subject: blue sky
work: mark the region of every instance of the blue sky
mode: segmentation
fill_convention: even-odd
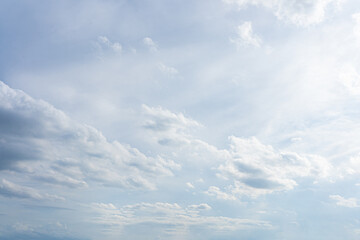
[[[106,239],[237,240],[316,240],[359,239],[360,173],[360,3],[354,0],[250,0],[164,1],[91,0],[83,1],[4,1],[0,4],[0,239],[70,239],[75,240]]]

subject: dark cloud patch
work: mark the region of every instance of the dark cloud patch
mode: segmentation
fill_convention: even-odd
[[[273,181],[267,179],[257,178],[249,178],[247,179],[243,179],[243,183],[253,188],[262,189],[275,189],[282,186],[280,184]]]

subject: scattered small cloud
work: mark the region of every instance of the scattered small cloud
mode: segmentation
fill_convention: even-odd
[[[158,63],[158,65],[157,65],[159,70],[164,74],[170,76],[174,76],[178,74],[178,70],[172,67],[166,66],[166,65],[162,63]]]
[[[237,198],[235,196],[222,191],[217,187],[215,186],[210,186],[208,190],[204,192],[206,194],[210,196],[214,196],[218,199],[227,200],[236,200]]]
[[[189,182],[187,182],[186,185],[188,188],[194,189],[195,188],[193,184]]]
[[[145,37],[143,40],[144,45],[148,47],[148,49],[152,52],[157,52],[158,50],[158,45],[149,37]]]
[[[121,53],[122,51],[122,45],[118,42],[111,42],[107,37],[103,36],[99,36],[98,38],[98,42],[100,43],[103,48],[111,49],[113,52],[117,53]]]
[[[355,208],[359,207],[358,200],[355,198],[345,198],[339,195],[330,195],[329,198],[335,201],[336,201],[336,205],[351,208]]]
[[[244,23],[238,26],[237,29],[237,37],[235,38],[230,38],[230,41],[235,44],[239,48],[248,46],[259,47],[261,46],[262,41],[260,37],[253,33],[252,27],[252,23],[250,22],[244,22]]]

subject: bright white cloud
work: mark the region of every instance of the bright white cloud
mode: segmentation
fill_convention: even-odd
[[[329,198],[335,201],[336,201],[336,205],[350,208],[354,208],[359,207],[358,202],[356,198],[345,198],[339,195],[330,195]]]
[[[244,22],[244,23],[238,26],[237,29],[237,38],[231,38],[230,41],[235,44],[236,44],[238,48],[249,46],[260,47],[262,41],[260,38],[260,37],[253,33],[252,27],[252,23],[250,22]]]
[[[333,166],[325,159],[319,156],[308,155],[302,156],[292,152],[281,152],[276,150],[271,146],[264,145],[255,138],[244,139],[231,136],[230,139],[231,140],[230,151],[232,158],[219,166],[219,174],[222,178],[229,179],[234,181],[234,185],[231,186],[231,193],[255,197],[262,194],[267,194],[276,191],[281,191],[290,190],[297,186],[297,179],[304,177],[311,177],[315,179],[321,178],[326,179],[333,173]]]
[[[193,184],[189,182],[187,182],[186,185],[188,188],[194,189],[195,188]]]
[[[300,26],[306,26],[319,23],[324,20],[326,10],[331,6],[338,10],[341,6],[343,1],[339,0],[296,0],[292,1],[284,0],[222,0],[226,3],[231,4],[236,4],[240,9],[244,8],[248,5],[262,6],[270,9],[277,18]]]
[[[152,135],[156,140],[159,144],[166,145],[176,145],[180,144],[189,143],[190,140],[189,129],[198,127],[202,126],[196,121],[186,117],[181,113],[174,113],[168,110],[164,109],[160,107],[151,107],[144,105],[142,107],[146,119],[143,125],[144,128],[150,130]]]
[[[15,171],[46,183],[77,187],[86,186],[90,182],[96,182],[108,186],[131,188],[144,188],[155,189],[155,179],[161,176],[172,176],[172,169],[179,169],[179,165],[172,161],[166,160],[159,156],[153,157],[148,157],[135,148],[116,142],[108,142],[104,136],[97,130],[89,126],[78,123],[70,119],[67,115],[45,102],[33,99],[21,91],[12,89],[0,82],[0,113],[3,119],[1,126],[2,132],[0,150],[2,155],[1,162],[1,169]]]

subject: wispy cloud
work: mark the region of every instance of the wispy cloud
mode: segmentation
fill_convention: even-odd
[[[2,179],[0,183],[0,195],[10,198],[30,199],[37,200],[66,200],[63,198],[55,195],[45,194],[40,193],[36,190],[32,188],[28,187],[21,186],[19,185],[4,179]]]
[[[355,208],[359,207],[358,200],[355,198],[345,198],[339,195],[330,195],[329,198],[335,201],[336,201],[336,205],[351,208]]]
[[[323,21],[325,17],[325,13],[331,4],[336,10],[340,9],[343,2],[342,0],[322,0],[306,1],[268,0],[222,0],[226,3],[231,4],[236,4],[240,9],[244,8],[249,5],[262,6],[270,9],[273,13],[278,19],[286,21],[296,25],[302,26],[306,26],[319,23]]]

